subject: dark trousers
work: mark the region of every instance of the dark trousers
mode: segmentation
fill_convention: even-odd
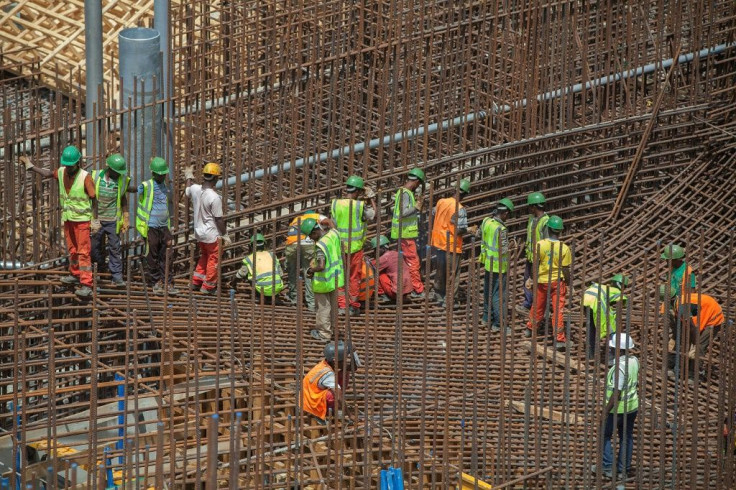
[[[483,318],[484,323],[490,319],[491,326],[501,326],[503,317],[503,325],[507,327],[508,323],[505,313],[508,309],[507,305],[506,274],[502,273],[485,271],[484,278],[484,295]],[[503,302],[500,300],[503,293]],[[489,308],[490,310],[490,318],[489,315]]]
[[[587,327],[587,359],[593,359],[595,355],[595,348],[599,338],[592,309],[588,306],[584,307]]]
[[[523,307],[527,309],[531,309],[533,302],[533,293],[532,289],[526,289],[526,280],[532,277],[532,263],[528,261],[525,263],[523,288],[524,290],[524,298]]]
[[[162,281],[165,275],[166,260],[168,248],[168,242],[171,238],[171,233],[167,226],[159,228],[148,228],[147,245],[148,250],[147,261],[148,271],[152,284]],[[170,269],[168,279],[171,284],[173,276]],[[169,258],[170,263],[169,268],[173,266],[171,258]]]
[[[98,271],[103,270],[105,265],[105,242],[107,243],[108,261],[108,269],[112,276],[112,281],[122,280],[122,254],[120,238],[116,231],[117,223],[114,221],[110,222],[101,222],[101,227],[97,233],[91,235],[91,252],[92,262],[98,265]]]
[[[447,288],[447,283],[451,281],[453,290],[453,297],[455,297],[459,287],[459,282],[458,277],[462,255],[457,253],[449,252],[434,248],[435,258],[435,274],[434,287],[435,293],[443,298],[446,298]]]
[[[634,426],[638,411],[633,412],[622,414],[617,414],[609,413],[607,417],[604,429],[604,433],[603,456],[602,465],[604,469],[613,469],[613,464],[612,437],[614,429],[614,417],[618,435],[618,446],[617,473],[624,473],[624,467],[629,474],[631,468],[631,464],[633,449],[633,436]]]

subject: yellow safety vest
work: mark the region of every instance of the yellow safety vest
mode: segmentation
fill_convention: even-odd
[[[417,238],[419,234],[418,223],[418,213],[415,213],[408,217],[404,218],[400,218],[401,212],[401,201],[403,192],[407,193],[410,197],[410,203],[413,208],[416,204],[416,200],[413,192],[402,187],[397,192],[395,196],[395,202],[391,226],[391,239],[399,239],[399,230],[401,230],[400,234],[402,239]]]
[[[505,225],[493,217],[488,217],[483,220],[481,228],[482,232],[481,253],[480,260],[484,265],[486,271],[498,273],[506,273],[508,268],[508,252],[504,254],[501,253],[501,232],[506,229]]]
[[[336,287],[340,288],[344,287],[344,273],[339,234],[336,230],[329,230],[315,245],[315,247],[321,249],[325,256],[325,269],[321,271],[315,271],[312,283],[314,293],[326,293],[334,291]]]
[[[86,194],[84,182],[88,174],[85,170],[79,169],[68,194],[64,185],[64,174],[67,169],[63,167],[58,169],[57,175],[59,186],[59,192],[62,214],[61,218],[63,223],[67,221],[78,222],[84,222],[91,221],[93,215],[91,198]]]
[[[136,228],[143,238],[147,238],[148,225],[153,204],[154,188],[154,180],[151,179],[142,183],[143,187],[143,194],[139,198],[136,215]],[[168,225],[170,228],[170,215],[168,221]],[[168,204],[168,194],[167,196],[167,206]]]
[[[543,214],[538,220],[534,229],[532,229],[535,218],[533,215],[529,217],[527,228],[526,241],[525,248],[527,261],[533,262],[534,251],[536,245],[542,238],[542,231],[547,224],[549,217],[547,214]]]
[[[365,203],[362,201],[350,199],[334,199],[331,204],[331,214],[336,223],[337,230],[345,252],[352,253],[362,250],[365,238],[366,230],[365,224],[363,221],[363,215]]]
[[[244,258],[243,263],[248,270],[248,274],[255,277],[255,289],[261,294],[268,296],[272,296],[281,292],[284,288],[282,277],[282,271],[279,262],[270,251],[259,251]]]
[[[625,384],[619,395],[619,399],[618,403],[612,412],[620,414],[629,413],[638,410],[639,403],[638,394],[638,382],[639,362],[637,358],[633,356],[628,356],[622,353],[622,356],[618,362],[624,362],[626,367]],[[606,380],[606,397],[605,402],[607,404],[613,394],[617,365],[615,363],[609,370]]]

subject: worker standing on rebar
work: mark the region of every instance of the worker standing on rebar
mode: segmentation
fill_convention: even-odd
[[[313,211],[305,211],[304,213],[296,217],[290,222],[287,234],[285,252],[285,257],[288,280],[288,297],[291,302],[296,304],[297,300],[297,277],[299,273],[304,274],[308,268],[314,256],[314,242],[306,235],[301,234],[299,227],[303,221],[309,218],[315,219],[319,224],[328,218]],[[309,311],[315,311],[315,304],[311,278],[304,277],[305,294],[304,299]],[[301,270],[297,270],[297,254],[301,254],[299,259],[299,263]]]
[[[540,192],[534,192],[527,197],[527,204],[531,212],[528,221],[526,235],[525,247],[526,261],[524,273],[524,300],[522,305],[516,305],[517,312],[523,315],[529,314],[532,304],[533,298],[532,283],[534,252],[536,249],[536,244],[541,240],[549,237],[547,225],[549,217],[544,210],[546,202],[545,196]]]
[[[592,360],[595,356],[595,350],[598,339],[603,340],[607,339],[609,335],[616,332],[617,326],[617,302],[626,301],[627,297],[623,293],[623,288],[629,284],[629,279],[621,274],[616,274],[609,279],[606,285],[592,283],[585,291],[582,302],[587,326],[587,358]]]
[[[114,287],[124,287],[122,253],[120,234],[127,232],[130,226],[129,212],[127,206],[127,192],[135,190],[129,189],[130,179],[127,175],[126,162],[120,154],[112,154],[106,160],[106,168],[93,172],[92,176],[95,187],[96,198],[93,207],[93,218],[90,225],[91,233],[91,248],[92,261],[98,265],[98,271],[104,267],[104,245],[106,239],[109,259],[108,268],[111,274],[111,281]]]
[[[92,294],[93,279],[91,258],[90,223],[93,216],[92,201],[96,196],[94,183],[89,173],[79,167],[81,152],[74,146],[67,146],[63,151],[60,159],[61,167],[53,171],[43,168],[34,166],[26,156],[22,158],[25,168],[38,174],[45,178],[53,178],[58,183],[64,233],[69,254],[69,267],[70,275],[62,278],[61,282],[68,285],[76,285],[75,294],[80,297],[87,298]]]
[[[424,196],[420,193],[415,194],[420,185],[424,186],[426,175],[420,168],[413,168],[408,174],[403,186],[396,191],[391,227],[391,239],[398,240],[398,247],[410,270],[413,290],[410,294],[410,298],[419,299],[424,298],[424,285],[421,278],[421,263],[416,242],[419,232],[418,220],[423,207]]]
[[[335,223],[342,245],[342,251],[346,254],[345,269],[348,273],[347,298],[345,288],[341,288],[338,293],[338,303],[340,315],[344,313],[349,306],[351,314],[360,314],[360,304],[358,298],[362,274],[363,260],[363,248],[366,232],[366,221],[373,221],[375,217],[375,192],[369,187],[365,186],[363,178],[354,175],[347,178],[344,197],[332,200],[331,207],[331,217]],[[362,198],[369,199],[367,203]]]
[[[372,238],[370,242],[371,249],[375,251],[377,243],[379,247],[379,253],[377,265],[374,265],[378,274],[378,298],[379,302],[384,303],[396,300],[400,294],[405,298],[412,292],[412,280],[408,264],[403,260],[398,252],[390,249],[390,242],[388,238],[382,235],[377,238]]]
[[[271,251],[265,250],[266,242],[265,238],[262,234],[258,233],[251,240],[253,249],[252,253],[243,259],[243,264],[236,274],[234,281],[241,280],[251,280],[255,277],[255,294],[257,299],[264,298],[275,298],[284,288],[282,277],[283,273],[279,261]]]
[[[224,248],[231,243],[226,231],[226,226],[223,216],[223,209],[221,197],[214,189],[222,172],[220,165],[216,163],[210,162],[203,167],[203,185],[194,184],[193,166],[189,166],[184,169],[184,176],[186,180],[186,196],[192,201],[193,209],[194,234],[199,246],[200,256],[192,278],[192,284],[195,289],[199,288],[202,293],[208,295],[214,294],[217,288],[218,275],[218,266],[220,258],[220,239]]]
[[[435,299],[440,306],[444,307],[446,302],[447,287],[448,281],[452,288],[452,297],[457,301],[457,292],[459,288],[458,276],[462,258],[462,237],[467,233],[475,233],[477,226],[468,227],[467,211],[460,201],[470,192],[470,181],[466,179],[461,179],[458,184],[457,189],[458,197],[449,197],[438,200],[433,211],[433,224],[430,243],[435,259],[433,267],[435,271],[434,290]]]
[[[348,388],[351,373],[355,371],[363,365],[351,343],[340,340],[336,342],[329,342],[324,348],[324,358],[307,373],[302,382],[302,410],[315,416],[322,422],[326,421],[327,416],[335,411],[335,400],[342,395],[342,391]],[[339,376],[335,374],[339,371]]]
[[[166,274],[166,260],[172,244],[172,235],[170,230],[173,211],[173,202],[171,196],[171,187],[167,185],[166,178],[169,173],[169,168],[165,160],[160,157],[153,157],[150,163],[152,178],[138,185],[138,202],[136,214],[136,229],[146,241],[147,255],[146,262],[153,289],[153,294],[163,294],[164,287],[168,287],[168,295],[177,295],[178,291],[173,284],[172,263],[169,264],[168,278]]]
[[[569,247],[559,240],[558,236],[564,229],[563,221],[559,216],[551,215],[547,223],[549,238],[542,239],[537,244],[537,250],[535,267],[537,284],[534,296],[534,303],[525,333],[527,337],[532,337],[532,329],[537,329],[544,319],[549,297],[552,325],[556,337],[555,348],[562,351],[568,347],[563,316],[567,290],[572,284],[571,269],[571,252]]]
[[[509,262],[509,248],[508,231],[505,224],[514,209],[513,202],[507,198],[502,198],[496,205],[493,215],[485,218],[482,223],[479,231],[481,239],[481,253],[478,261],[483,264],[485,269],[484,278],[484,301],[482,322],[485,327],[490,322],[492,332],[500,332],[501,324],[505,326],[504,332],[509,335],[512,331],[508,324],[508,314],[507,283],[506,278]]]
[[[692,269],[685,259],[685,249],[679,245],[675,244],[670,244],[665,247],[661,255],[661,259],[670,261],[671,267],[668,273],[668,277],[671,289],[676,297],[685,297],[685,295],[695,291],[697,285],[696,276]]]
[[[341,252],[341,246],[339,234],[334,228],[324,232],[321,224],[311,217],[302,221],[301,232],[311,238],[315,243],[315,249],[314,258],[306,272],[306,276],[312,279],[316,308],[316,328],[309,333],[314,339],[329,341],[332,337],[333,330],[332,325],[333,314],[336,313],[337,303],[337,291],[340,287],[344,287],[345,277]]]

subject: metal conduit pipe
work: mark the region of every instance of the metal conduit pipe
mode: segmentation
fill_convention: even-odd
[[[102,23],[102,0],[84,0],[85,49],[86,73],[86,86],[85,117],[91,122],[102,109],[95,106],[98,102],[98,92],[103,83]],[[102,147],[100,139],[100,121],[95,121],[86,124],[86,134],[90,135],[94,134],[94,137],[86,138],[86,155],[88,159],[96,156],[98,150]]]

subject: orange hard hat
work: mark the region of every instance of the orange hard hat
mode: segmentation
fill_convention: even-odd
[[[221,166],[217,163],[211,162],[205,165],[203,170],[203,174],[207,174],[217,176],[221,176],[222,174]]]

